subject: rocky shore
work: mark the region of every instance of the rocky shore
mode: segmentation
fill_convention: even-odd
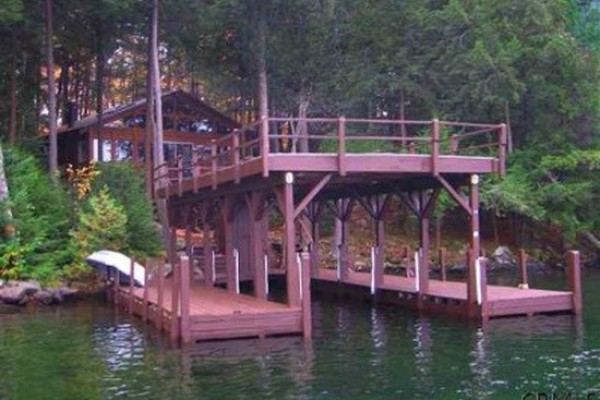
[[[33,281],[16,281],[10,280],[8,281],[0,280],[0,304],[15,305],[25,305],[29,303],[33,303],[46,305],[59,304],[72,297],[80,294],[81,290],[63,284],[56,287],[44,287],[37,282]]]

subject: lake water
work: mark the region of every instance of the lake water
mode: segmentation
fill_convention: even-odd
[[[437,316],[423,316],[397,308],[316,296],[313,303],[314,339],[310,345],[295,337],[201,343],[181,349],[175,348],[153,328],[123,313],[117,313],[102,299],[86,300],[67,305],[30,310],[0,309],[0,399],[274,399],[522,399],[553,398],[600,399],[600,271],[584,273],[584,317],[578,318],[566,315],[494,320],[485,326]],[[555,287],[565,280],[561,278],[538,278],[540,284]]]

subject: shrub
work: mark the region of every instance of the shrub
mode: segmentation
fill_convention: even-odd
[[[12,215],[12,223],[15,228],[14,235],[2,235],[0,242],[0,277],[19,279],[29,278],[44,281],[54,280],[59,276],[62,268],[72,262],[73,256],[71,250],[69,232],[72,226],[73,216],[73,206],[64,188],[59,184],[52,183],[44,169],[34,157],[14,148],[4,148],[5,171],[9,187],[9,200],[0,205],[3,208],[10,208]]]
[[[164,250],[162,244],[159,229],[154,217],[154,211],[152,203],[147,196],[145,190],[143,173],[136,169],[130,162],[111,162],[98,165],[100,173],[92,183],[92,193],[97,194],[106,186],[109,190],[111,195],[123,208],[127,217],[126,230],[126,247],[136,258],[154,257],[162,254]]]

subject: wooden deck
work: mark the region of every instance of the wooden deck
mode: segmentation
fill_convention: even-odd
[[[522,289],[514,287],[486,285],[486,296],[485,300],[486,314],[488,318],[561,312],[574,312],[574,293],[570,291],[559,291],[532,289]],[[425,292],[418,293],[416,279],[401,276],[389,275],[384,275],[382,283],[376,289],[394,293],[400,298],[417,301],[421,298],[426,308],[428,304],[434,304],[437,309],[444,308],[444,304],[450,307],[457,306],[467,314],[468,289],[467,283],[463,282],[434,280],[429,280],[429,289]],[[348,271],[343,281],[339,281],[336,269],[320,268],[313,273],[313,280],[330,282],[367,288],[372,287],[372,278],[370,273],[362,272]]]
[[[298,334],[302,332],[302,317],[300,308],[293,308],[286,305],[241,294],[233,294],[223,289],[198,285],[190,288],[189,307],[189,319],[190,339],[194,341],[205,340],[271,336],[269,335]],[[166,280],[162,293],[163,299],[161,308],[157,287],[149,287],[146,296],[144,288],[133,288],[132,313],[153,322],[161,329],[171,330],[180,324],[173,324],[172,293],[172,280]],[[121,287],[118,296],[118,302],[123,305],[128,306],[130,302],[130,288]],[[177,309],[177,317],[181,319],[181,308]]]
[[[432,120],[425,121],[366,120],[356,119],[304,119],[269,118],[212,142],[210,154],[194,155],[190,165],[185,165],[181,158],[177,164],[164,165],[157,168],[154,175],[156,196],[176,200],[186,195],[196,199],[220,195],[222,190],[231,194],[232,188],[226,188],[232,184],[241,187],[249,184],[251,188],[268,183],[271,173],[278,182],[282,173],[297,173],[297,186],[314,184],[325,174],[333,174],[331,184],[347,184],[349,175],[367,182],[389,179],[412,179],[414,175],[435,177],[426,186],[431,187],[441,185],[437,180],[444,173],[444,179],[462,179],[473,174],[505,173],[506,126],[502,124],[474,124]],[[310,134],[308,148],[303,151],[295,144],[303,139],[298,135],[269,134],[269,126],[291,124],[304,123],[314,127],[316,133]],[[360,150],[361,146],[372,147],[373,143],[388,149],[384,152],[377,150]],[[402,128],[408,131],[408,136],[390,135],[390,131]],[[441,130],[447,134],[442,138]],[[429,130],[429,136],[422,133]]]

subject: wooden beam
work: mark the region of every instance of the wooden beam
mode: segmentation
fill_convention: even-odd
[[[441,175],[436,175],[438,180],[454,200],[471,216],[472,211],[470,206],[466,198],[460,191],[455,188]]]
[[[300,202],[295,208],[294,213],[294,218],[297,218],[300,214],[307,206],[319,193],[331,179],[333,175],[331,173],[326,175],[322,178],[320,180],[309,192]]]

